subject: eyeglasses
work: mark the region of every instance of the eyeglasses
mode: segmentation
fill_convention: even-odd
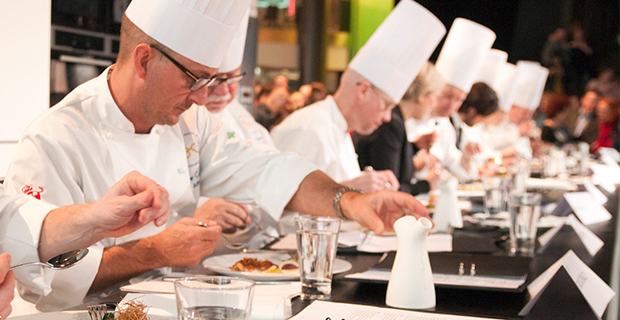
[[[229,85],[231,85],[239,82],[244,77],[246,73],[244,72],[240,74],[240,75],[228,77],[229,78],[216,78],[215,82],[209,87],[217,87],[225,82],[226,83]]]
[[[153,45],[148,45],[152,48],[155,49],[163,55],[169,60],[177,67],[195,82],[189,86],[190,91],[196,91],[206,86],[210,86],[214,83],[217,78],[217,74],[209,78],[201,78],[195,75],[185,67],[166,53],[161,49]]]

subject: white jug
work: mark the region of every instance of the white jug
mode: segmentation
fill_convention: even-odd
[[[432,226],[431,220],[422,217],[418,220],[412,216],[406,216],[397,220],[394,224],[394,228],[398,238],[398,246],[387,289],[386,300],[386,304],[393,307],[409,309],[425,309],[435,307],[436,301],[435,291],[432,272],[428,255],[426,242],[428,234]]]
[[[440,193],[438,197],[433,218],[435,225],[435,231],[440,232],[449,232],[450,227],[457,228],[462,228],[463,224],[461,212],[458,203],[457,191],[458,181],[455,177],[451,176],[439,181],[438,185]]]

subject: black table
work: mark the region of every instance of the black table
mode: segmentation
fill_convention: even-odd
[[[579,257],[586,264],[609,285],[612,269],[620,267],[612,265],[618,227],[618,190],[613,194],[606,194],[609,200],[605,206],[613,216],[611,220],[588,226],[605,244],[594,257],[589,256],[583,245],[572,229],[566,226],[561,229],[550,242],[543,252],[535,255],[529,267],[528,284],[570,250],[574,251]],[[436,286],[436,307],[426,311],[440,313],[513,319],[520,319],[518,313],[530,299],[527,290],[522,292],[503,292],[473,289],[469,288],[448,288]],[[381,255],[358,253],[339,253],[339,257],[352,263],[353,267],[349,272],[335,277],[332,286],[332,294],[331,301],[338,302],[343,302],[385,307],[386,283],[355,282],[343,279],[346,274],[361,272],[366,270],[377,263]],[[566,296],[563,291],[563,297],[559,297],[553,301],[539,301],[536,306],[539,310],[543,310],[547,315],[539,318],[553,319],[558,317],[554,316],[560,310],[570,310],[572,319],[587,319],[591,316],[587,308],[581,308],[574,305],[574,301],[579,300],[577,296]],[[554,214],[565,215],[571,212],[570,208],[563,198],[558,201]],[[292,302],[293,314],[297,313],[310,303],[295,298]]]

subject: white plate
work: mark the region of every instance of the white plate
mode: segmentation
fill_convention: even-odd
[[[224,275],[242,277],[258,281],[288,281],[300,279],[298,273],[283,274],[273,273],[249,272],[244,272],[234,271],[229,268],[244,257],[251,258],[255,258],[259,260],[263,260],[267,259],[275,264],[279,264],[283,261],[290,259],[290,255],[285,253],[278,253],[270,252],[268,253],[245,253],[221,255],[210,257],[203,261],[203,266],[210,270]],[[334,274],[345,272],[351,269],[352,265],[347,261],[340,259],[335,259],[333,269]]]
[[[15,317],[10,317],[11,320],[90,320],[89,314],[85,311],[65,311],[61,312],[53,312],[41,313],[26,315]],[[177,319],[173,317],[169,317],[154,315],[148,315],[149,320],[162,320]]]

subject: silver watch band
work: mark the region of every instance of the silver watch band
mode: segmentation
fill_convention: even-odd
[[[336,194],[334,195],[333,202],[333,207],[337,217],[343,220],[349,220],[343,213],[342,211],[341,204],[340,205],[342,195],[347,192],[356,192],[362,194],[366,193],[363,190],[357,189],[350,187],[346,187],[346,186],[337,190]]]

